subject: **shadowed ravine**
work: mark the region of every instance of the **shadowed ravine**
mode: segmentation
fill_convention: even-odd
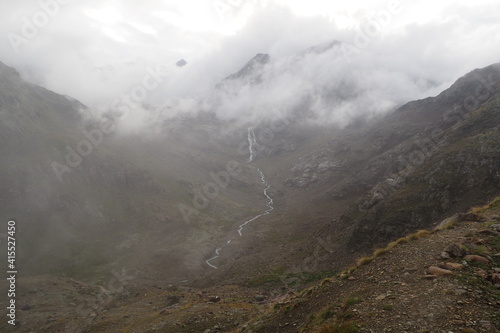
[[[269,200],[266,206],[269,208],[262,213],[253,217],[239,225],[237,230],[240,237],[243,235],[243,231],[245,226],[250,223],[265,215],[268,215],[274,209],[273,204],[273,199],[268,195],[267,191],[270,189],[271,185],[267,182],[264,174],[260,168],[257,169],[261,177],[261,181],[265,187],[263,191],[264,196]],[[250,157],[247,163],[251,163],[254,159],[255,155],[254,156],[253,148],[256,142],[255,135],[253,128],[249,127],[248,130],[248,137]],[[206,261],[207,265],[217,270],[217,266],[213,265],[211,262],[216,259],[220,257],[220,252],[224,247],[218,247],[215,251],[215,256],[214,256]],[[229,246],[233,239],[229,239],[224,246]]]

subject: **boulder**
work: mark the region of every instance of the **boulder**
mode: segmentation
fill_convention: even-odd
[[[440,256],[441,258],[442,259],[447,260],[445,259],[449,259],[451,258],[449,253],[445,251],[443,251]]]
[[[447,262],[446,265],[450,270],[460,270],[464,268],[464,265],[457,263]]]
[[[465,252],[458,244],[454,243],[452,244],[451,244],[444,250],[452,257],[461,257],[465,255]]]
[[[429,274],[436,276],[445,276],[454,274],[452,272],[452,271],[445,269],[440,268],[435,266],[430,266],[427,270]]]
[[[477,255],[467,255],[463,258],[467,261],[470,262],[479,262],[488,265],[490,262],[487,258]]]

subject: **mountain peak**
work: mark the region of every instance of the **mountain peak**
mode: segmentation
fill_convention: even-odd
[[[239,79],[247,77],[253,73],[258,69],[266,65],[270,61],[270,57],[269,54],[259,53],[256,55],[249,61],[237,72],[229,76],[224,80],[228,80]]]
[[[187,65],[187,61],[184,59],[182,59],[176,62],[176,64],[177,67],[182,67],[186,65]]]

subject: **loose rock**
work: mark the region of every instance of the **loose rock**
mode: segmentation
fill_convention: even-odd
[[[488,277],[488,273],[484,270],[479,268],[474,271],[484,279],[486,279]]]
[[[430,266],[427,270],[429,274],[436,276],[451,275],[453,274],[452,271],[444,269],[434,266]]]
[[[451,270],[460,270],[464,268],[464,265],[457,263],[447,262],[446,265]]]
[[[449,259],[451,258],[449,253],[445,251],[443,251],[442,253],[441,251],[440,257],[443,259]]]
[[[263,302],[265,300],[265,296],[261,295],[256,295],[255,297],[255,301],[259,302]]]
[[[491,275],[491,281],[494,285],[499,284],[500,284],[500,274],[496,273],[495,273]]]
[[[452,257],[461,257],[465,255],[465,253],[464,251],[459,245],[455,244],[451,244],[444,250]]]
[[[479,262],[485,264],[489,264],[490,262],[487,258],[477,255],[467,255],[463,258],[467,261],[470,262]]]
[[[210,297],[208,301],[212,303],[216,303],[220,301],[222,299],[218,296],[214,296]]]

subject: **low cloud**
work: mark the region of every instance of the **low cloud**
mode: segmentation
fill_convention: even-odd
[[[371,117],[385,113],[407,101],[437,94],[466,72],[498,61],[496,47],[500,41],[498,16],[500,5],[492,1],[483,1],[475,5],[448,2],[428,20],[411,20],[407,18],[423,1],[401,2],[402,12],[395,15],[360,47],[356,42],[376,14],[388,8],[389,2],[380,1],[370,9],[370,4],[363,2],[365,7],[349,11],[344,7],[336,17],[332,12],[301,15],[287,6],[256,1],[251,11],[240,9],[246,21],[238,21],[237,13],[232,13],[233,30],[225,30],[225,25],[212,6],[192,0],[189,6],[202,5],[207,13],[204,17],[189,16],[187,7],[168,3],[133,5],[113,1],[61,2],[57,13],[27,44],[20,44],[17,53],[12,46],[12,33],[20,35],[24,19],[33,20],[33,15],[42,10],[39,3],[9,0],[2,4],[0,30],[4,36],[0,43],[0,60],[18,69],[26,79],[60,93],[75,97],[99,112],[109,111],[115,101],[130,93],[137,85],[141,85],[148,73],[147,68],[162,66],[164,75],[161,83],[153,89],[148,90],[145,98],[135,102],[127,129],[133,124],[146,124],[151,117],[142,115],[146,111],[145,105],[162,106],[161,117],[166,118],[182,113],[206,110],[215,112],[222,118],[251,123],[275,115],[283,116],[295,112],[305,113],[311,121],[321,123],[327,122],[345,125],[357,117]],[[226,90],[216,89],[216,85],[229,75],[236,72],[257,53],[269,53],[271,61],[259,71],[260,84],[233,81]],[[343,43],[324,52],[303,53],[307,48],[335,40]],[[357,46],[356,52],[346,55],[345,46]],[[353,14],[352,22],[340,20],[348,13]],[[188,64],[180,68],[174,64],[184,58]],[[206,25],[196,25],[201,20]]]

